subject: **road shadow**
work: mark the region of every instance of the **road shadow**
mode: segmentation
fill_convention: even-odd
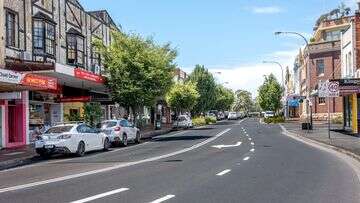
[[[212,125],[218,126],[231,125],[233,125],[237,123],[233,121],[232,121],[222,121],[224,122],[219,122],[215,124]]]
[[[159,138],[155,138],[150,142],[161,142],[178,141],[189,141],[194,140],[207,139],[212,137],[210,136],[170,136],[172,137]]]
[[[212,130],[216,128],[206,127],[204,128],[195,128],[190,130],[197,131],[210,130]]]

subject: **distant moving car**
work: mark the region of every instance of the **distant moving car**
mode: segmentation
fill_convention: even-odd
[[[228,120],[237,120],[238,118],[237,113],[235,112],[229,112],[228,116]]]
[[[193,126],[193,124],[191,118],[187,115],[181,115],[174,121],[173,126],[173,128],[192,128]]]
[[[101,125],[101,130],[109,137],[111,144],[115,145],[116,146],[123,145],[121,146],[126,146],[128,145],[128,141],[131,141],[136,143],[140,143],[141,139],[141,137],[140,130],[137,128],[127,120],[125,119],[120,119],[118,120],[107,120],[102,122]]]
[[[269,118],[274,117],[274,112],[272,111],[265,111],[264,114],[264,118]]]
[[[58,125],[50,128],[41,135],[37,137],[37,139],[35,142],[35,149],[38,154],[43,157],[49,157],[54,154],[75,154],[78,156],[83,156],[86,152],[96,150],[107,150],[110,146],[110,141],[108,137],[98,129],[93,128],[86,124],[81,123],[79,124],[68,124]]]

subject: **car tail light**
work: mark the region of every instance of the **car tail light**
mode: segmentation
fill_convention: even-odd
[[[115,127],[114,131],[120,131],[121,129],[121,127],[117,126],[119,127]]]

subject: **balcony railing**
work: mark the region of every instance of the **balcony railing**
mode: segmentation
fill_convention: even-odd
[[[309,45],[309,49],[308,50],[310,53],[311,54],[326,52],[336,51],[340,51],[341,49],[341,41],[328,41],[330,42],[313,43]]]

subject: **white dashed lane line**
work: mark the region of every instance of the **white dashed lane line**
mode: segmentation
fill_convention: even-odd
[[[254,142],[251,142],[251,145],[255,145]]]
[[[149,203],[160,203],[168,200],[175,197],[175,195],[173,195],[169,194],[171,195],[167,195],[163,197],[162,197],[151,202]]]
[[[73,203],[83,203],[92,201],[98,199],[103,198],[107,196],[113,195],[119,193],[129,190],[128,188],[122,188],[118,189],[107,192],[96,195],[82,199],[70,202]]]
[[[232,170],[229,169],[227,169],[223,171],[215,175],[219,176],[222,176],[230,172]]]
[[[246,161],[250,159],[250,157],[246,157],[242,160]]]
[[[250,152],[254,152],[255,150],[253,147],[250,151]]]

